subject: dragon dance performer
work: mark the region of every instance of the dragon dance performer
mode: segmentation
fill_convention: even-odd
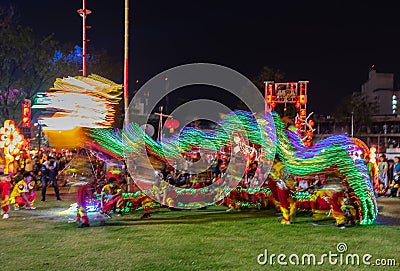
[[[153,204],[154,206],[154,201],[148,196],[146,195],[141,198],[141,204],[143,208],[144,213],[141,218],[142,219],[147,219],[151,217],[150,209],[151,211]]]
[[[280,204],[278,200],[277,186],[276,183],[273,178],[275,177],[275,174],[272,172],[271,171],[268,175],[266,183],[267,187],[271,190],[271,194],[268,195],[268,199],[272,204],[275,208],[277,212],[280,212]]]
[[[77,227],[81,228],[90,227],[89,218],[87,212],[87,203],[90,198],[91,198],[90,187],[89,183],[85,181],[81,181],[74,184],[71,186],[77,187],[77,213],[75,219],[75,220],[68,222],[71,223],[77,223],[81,222],[81,224]]]
[[[269,201],[267,193],[265,192],[265,188],[267,188],[267,184],[265,183],[263,183],[260,190],[254,194],[254,201],[258,203],[259,209],[264,209],[269,207]]]
[[[3,214],[3,219],[8,219],[9,217],[9,213],[8,215],[9,209],[9,200],[10,186],[11,179],[9,175],[3,174],[4,175],[0,175],[0,186],[1,202],[1,206]]]
[[[251,153],[245,155],[246,164],[246,168],[244,176],[244,185],[247,186],[248,186],[249,180],[253,178],[258,168],[258,157],[256,149],[253,148]]]
[[[34,202],[36,197],[36,193],[33,188],[34,188],[34,182],[30,173],[31,172],[25,172],[23,175],[23,179],[17,183],[14,187],[10,197],[10,203],[15,205],[14,206],[15,210],[20,210],[20,208],[26,205],[26,209],[30,210],[37,209],[33,205]]]
[[[110,177],[108,180],[108,184],[104,185],[101,192],[101,211],[105,213],[105,214],[109,216],[112,210],[116,210],[117,206],[117,204],[122,196],[122,191],[118,185],[116,183],[117,179],[114,177]]]
[[[241,191],[241,186],[238,185],[235,189],[232,190],[229,194],[224,200],[225,204],[229,209],[225,210],[227,211],[238,210],[242,207],[240,206],[241,196],[243,195]]]
[[[346,201],[345,203],[344,189],[339,188],[335,188],[327,187],[329,188],[321,189],[316,192],[311,199],[311,207],[314,214],[319,214],[329,212],[335,220],[338,228],[344,228],[346,223],[347,219],[345,215],[343,206],[347,206]]]
[[[120,216],[122,215],[122,211],[125,209],[128,202],[128,200],[122,195],[125,194],[128,192],[128,186],[126,178],[121,181],[121,183],[117,192],[120,196],[115,206],[116,206],[116,210],[118,211],[118,215]]]
[[[268,183],[268,185],[271,190],[274,197],[275,202],[279,202],[279,206],[283,217],[281,223],[284,224],[290,224],[295,216],[296,214],[296,204],[295,200],[292,196],[290,185],[288,186],[290,181],[288,177],[285,173],[284,167],[283,163],[279,159],[275,158],[274,164],[271,169],[270,176]]]
[[[354,198],[352,197],[353,191],[352,189],[349,189],[344,192],[343,206],[342,204],[341,209],[342,210],[346,218],[346,222],[352,225],[355,225],[356,222],[359,222],[359,219],[357,213],[357,204],[351,200]]]

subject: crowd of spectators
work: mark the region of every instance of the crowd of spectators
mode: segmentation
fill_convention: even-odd
[[[11,182],[12,187],[22,179],[25,172],[29,172],[32,176],[35,183],[35,190],[45,189],[52,186],[58,189],[58,184],[56,180],[57,175],[69,162],[72,158],[72,152],[64,152],[42,151],[42,150],[35,153],[24,153],[19,157],[21,158],[14,163],[14,171],[12,175]],[[57,197],[59,199],[59,192],[56,191]],[[46,200],[45,199],[42,194],[42,200]]]
[[[369,161],[367,162],[367,166],[369,170],[370,176],[373,181],[372,185],[373,185],[375,193],[378,197],[400,197],[400,157],[398,156],[394,157],[394,159],[387,159],[385,154],[381,154],[379,157],[379,161],[377,166],[378,176],[374,176],[374,173]]]

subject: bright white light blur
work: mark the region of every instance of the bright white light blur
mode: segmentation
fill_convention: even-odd
[[[119,103],[122,86],[114,83],[106,79],[96,75],[92,75],[88,77],[70,77],[61,79],[57,79],[51,92],[46,92],[46,97],[41,100],[42,104],[33,107],[41,108],[57,112],[51,117],[42,117],[42,123],[44,130],[70,130],[77,127],[98,128],[103,128],[110,127],[114,121],[115,110],[114,105]]]

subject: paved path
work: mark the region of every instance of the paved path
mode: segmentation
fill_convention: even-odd
[[[379,212],[378,217],[376,221],[377,224],[388,225],[400,225],[400,199],[398,198],[391,198],[379,197],[377,201],[378,201],[378,208]]]

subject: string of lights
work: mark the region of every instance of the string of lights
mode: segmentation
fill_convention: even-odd
[[[359,212],[361,216],[361,220],[360,224],[371,224],[376,218],[378,210],[375,196],[366,167],[361,159],[352,160],[350,153],[355,150],[354,144],[350,137],[343,135],[335,135],[320,141],[310,147],[306,147],[300,140],[299,136],[292,131],[284,129],[284,124],[277,113],[273,113],[277,136],[277,153],[288,171],[292,174],[300,176],[315,174],[327,169],[331,169],[338,172],[340,176],[345,182],[354,192],[359,203]]]
[[[212,151],[220,151],[223,147],[236,145],[244,141],[248,145],[260,145],[261,157],[266,161],[275,157],[275,152],[281,160],[289,173],[299,176],[303,176],[315,174],[329,170],[337,172],[349,188],[353,191],[358,202],[361,224],[372,224],[376,218],[378,210],[376,200],[366,167],[361,159],[355,159],[350,155],[355,149],[355,145],[351,138],[345,135],[335,135],[320,141],[310,147],[306,147],[297,133],[287,129],[277,113],[267,114],[262,119],[249,112],[243,111],[234,111],[219,122],[218,128],[210,132],[205,132],[193,127],[185,127],[180,134],[165,139],[161,142],[153,139],[145,133],[137,123],[131,123],[122,130],[111,131],[106,129],[91,130],[90,136],[103,148],[122,157],[128,153],[142,153],[144,145],[146,150],[163,160],[174,158],[181,158],[183,152],[191,150],[193,146]],[[198,193],[199,189],[195,189],[193,193]]]

